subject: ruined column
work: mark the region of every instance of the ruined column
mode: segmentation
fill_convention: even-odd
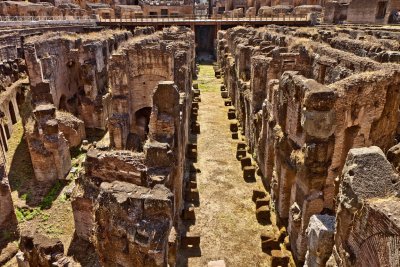
[[[335,223],[335,217],[328,215],[312,215],[306,232],[308,236],[307,252],[304,266],[309,267],[325,267],[328,260],[332,253],[334,243]]]
[[[126,267],[133,266],[141,267],[160,266],[167,266],[168,250],[168,238],[172,225],[172,208],[173,196],[169,189],[161,185],[157,185],[152,189],[143,187],[128,183],[116,181],[111,183],[101,183],[100,193],[95,210],[95,219],[97,226],[95,232],[95,246],[103,266],[122,266]]]

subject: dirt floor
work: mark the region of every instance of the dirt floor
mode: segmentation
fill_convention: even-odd
[[[202,171],[196,175],[200,199],[199,207],[195,208],[196,221],[189,229],[189,235],[200,234],[201,240],[199,254],[195,255],[182,251],[179,260],[179,266],[201,267],[206,266],[209,261],[216,260],[225,260],[226,266],[243,267],[270,266],[270,260],[268,255],[262,252],[261,248],[260,233],[272,226],[264,226],[259,224],[255,215],[255,205],[252,199],[253,189],[263,189],[259,176],[256,182],[250,183],[244,181],[240,163],[236,158],[236,141],[232,139],[227,116],[228,107],[224,107],[224,101],[221,97],[220,90],[221,80],[215,79],[212,65],[201,65],[198,80],[201,96],[198,120],[202,131],[197,137],[198,153],[198,159],[194,166]]]

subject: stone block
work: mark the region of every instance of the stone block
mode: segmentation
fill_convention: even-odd
[[[225,106],[232,106],[232,104],[231,100],[225,100],[224,103]]]
[[[268,196],[264,198],[262,198],[256,199],[256,209],[257,209],[263,206],[269,206],[270,202],[270,197]]]
[[[237,122],[231,122],[230,125],[230,131],[233,132],[238,132],[238,126]]]
[[[225,99],[229,97],[229,95],[227,91],[222,91],[221,93],[221,97]]]
[[[236,157],[239,161],[240,160],[245,157],[246,157],[247,153],[246,149],[238,149],[236,153]]]
[[[267,252],[268,253],[272,250],[276,250],[280,249],[280,244],[273,231],[267,231],[269,232],[262,233],[260,237],[261,239],[261,247],[263,252]]]
[[[188,183],[188,188],[195,189],[197,188],[197,182],[192,180],[191,179]]]
[[[306,255],[305,266],[310,267],[314,267],[325,266],[325,264],[328,260],[332,253],[334,243],[335,221],[335,217],[327,215],[313,215],[310,219],[306,233],[308,236],[308,250]]]
[[[182,237],[181,238],[181,248],[200,248],[200,236],[184,236]]]
[[[278,266],[282,267],[286,267],[289,265],[289,261],[290,259],[288,253],[281,250],[272,250],[271,253],[271,267],[278,267]]]
[[[232,135],[232,139],[236,140],[240,137],[239,136],[238,132],[232,132],[231,137]]]
[[[193,97],[199,97],[200,95],[200,90],[196,89],[193,89]]]
[[[255,181],[255,167],[253,166],[244,166],[243,169],[243,176],[244,180],[249,181]]]
[[[236,115],[235,111],[228,111],[228,118],[229,120],[236,119]]]
[[[241,165],[243,171],[244,167],[248,166],[252,166],[252,162],[251,158],[247,156],[248,157],[243,157],[241,160]]]
[[[265,191],[257,189],[254,189],[253,192],[252,197],[252,201],[255,202],[258,200],[256,199],[262,199],[267,197],[267,195]]]
[[[269,206],[262,206],[256,210],[256,217],[258,222],[263,225],[269,224],[271,222],[270,219],[270,210]]]
[[[182,215],[182,219],[185,220],[194,220],[196,219],[195,214],[195,212],[194,207],[188,207],[184,209],[183,208]]]
[[[200,134],[200,124],[196,122],[192,122],[191,125],[191,130],[192,134]]]
[[[189,188],[185,190],[185,201],[190,202],[198,202],[199,200],[199,192],[197,188]]]
[[[193,102],[192,105],[192,109],[196,108],[198,110],[199,109],[199,105],[198,102]]]
[[[187,147],[187,157],[191,160],[196,161],[197,159],[197,154],[198,156],[197,149],[197,144],[188,144]]]
[[[201,97],[199,96],[197,97],[193,97],[193,101],[194,103],[198,103],[201,102]]]

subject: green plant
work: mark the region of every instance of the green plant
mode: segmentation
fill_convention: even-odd
[[[18,222],[22,222],[31,220],[35,218],[37,216],[41,214],[41,211],[39,207],[37,207],[32,209],[20,208],[16,208],[15,212]]]
[[[53,186],[49,192],[43,199],[40,205],[40,208],[43,209],[49,209],[52,205],[53,201],[57,198],[59,192],[62,190],[63,184],[61,181],[57,181],[54,186]]]

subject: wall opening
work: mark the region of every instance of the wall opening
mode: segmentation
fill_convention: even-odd
[[[59,101],[59,110],[67,111],[67,103],[66,96],[64,95],[62,95]]]
[[[387,2],[378,2],[377,12],[376,17],[376,19],[384,19],[386,12],[387,6]]]
[[[1,141],[3,145],[4,150],[7,152],[8,150],[8,148],[6,139],[3,129],[0,129],[1,139]]]
[[[143,146],[146,140],[147,140],[147,136],[149,132],[149,125],[152,108],[150,107],[145,107],[140,109],[135,112],[135,122],[134,133],[129,134],[127,144],[127,149],[129,149],[135,151],[142,152],[143,150]]]
[[[7,141],[11,136],[8,125],[6,124],[2,125],[4,126],[4,128],[6,135]]]
[[[12,123],[13,124],[17,123],[17,120],[15,112],[14,107],[11,101],[9,103],[9,111]]]

